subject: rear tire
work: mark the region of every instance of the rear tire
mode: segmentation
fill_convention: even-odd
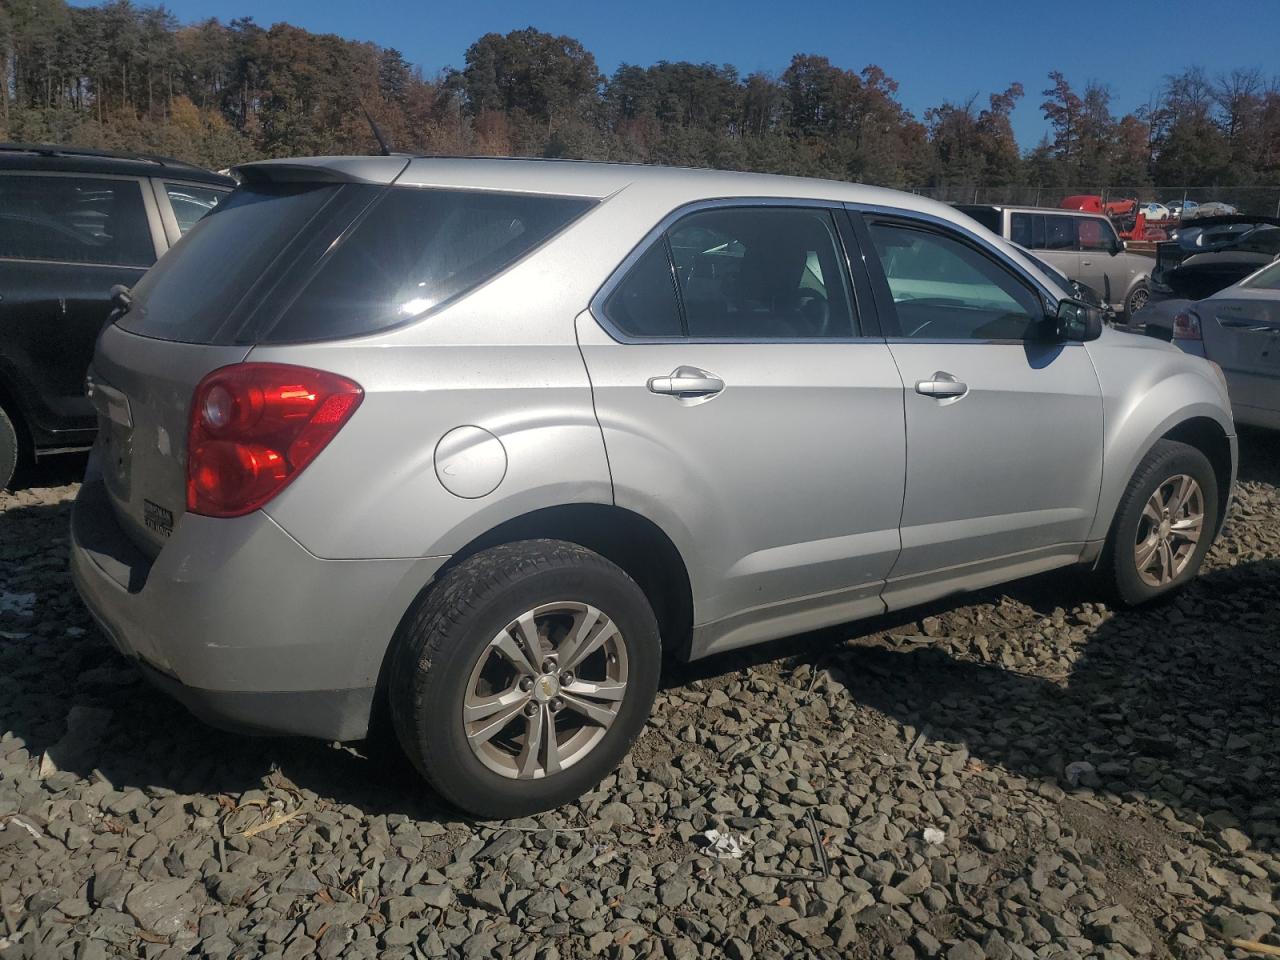
[[[8,489],[18,469],[21,457],[21,446],[16,424],[4,408],[0,406],[0,489]]]
[[[490,819],[523,816],[559,806],[587,792],[615,768],[645,724],[657,689],[662,652],[656,620],[645,595],[624,571],[594,552],[563,541],[533,540],[497,546],[463,560],[429,591],[398,633],[389,664],[388,693],[391,716],[399,742],[413,764],[440,796],[465,812]]]
[[[1219,511],[1217,479],[1211,464],[1201,451],[1184,443],[1160,439],[1141,461],[1119,504],[1099,570],[1122,603],[1136,607],[1179,590],[1196,575],[1217,531]]]

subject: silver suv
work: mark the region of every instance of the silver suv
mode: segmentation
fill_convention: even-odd
[[[1134,315],[1145,307],[1150,297],[1153,257],[1129,251],[1125,242],[1120,240],[1110,219],[1103,215],[1063,209],[960,204],[956,207],[992,231],[1026,249],[1071,279],[1088,287],[1125,323],[1132,323]]]
[[[259,162],[239,168],[243,184],[136,285],[129,310],[101,335],[88,384],[102,428],[74,513],[72,566],[79,592],[117,646],[195,713],[221,726],[347,740],[363,738],[384,714],[406,753],[441,795],[476,815],[515,816],[560,804],[591,788],[619,762],[650,713],[663,652],[692,659],[1073,564],[1099,568],[1124,602],[1142,603],[1188,582],[1221,525],[1235,477],[1236,439],[1221,372],[1161,341],[1111,331],[1015,248],[944,205],[896,192],[817,180],[574,162],[386,157]]]

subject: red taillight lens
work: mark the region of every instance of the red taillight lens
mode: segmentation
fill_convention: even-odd
[[[1174,317],[1172,337],[1176,340],[1202,340],[1200,321],[1197,315],[1189,311],[1181,311]]]
[[[280,492],[333,438],[358,407],[364,395],[361,386],[333,373],[295,366],[269,363],[243,363],[215,370],[199,383],[193,397],[187,447],[187,511],[213,517],[237,517],[259,508]]]

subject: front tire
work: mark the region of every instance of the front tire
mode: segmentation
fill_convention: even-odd
[[[1217,531],[1219,506],[1216,476],[1209,461],[1200,450],[1177,441],[1159,440],[1143,459],[1121,498],[1101,566],[1120,600],[1128,606],[1138,606],[1175,592],[1195,577]]]
[[[624,571],[596,553],[566,541],[534,540],[497,546],[463,560],[429,591],[397,635],[389,669],[388,698],[397,738],[409,759],[439,795],[465,812],[490,819],[523,816],[556,807],[587,792],[616,767],[646,723],[657,688],[662,653],[657,624],[645,595]]]

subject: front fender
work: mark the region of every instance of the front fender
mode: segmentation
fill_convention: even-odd
[[[1232,459],[1232,484],[1235,476],[1235,431],[1226,394],[1208,363],[1175,351],[1150,366],[1155,369],[1139,371],[1129,368],[1131,377],[1126,385],[1119,363],[1111,363],[1105,358],[1096,364],[1103,390],[1105,429],[1103,478],[1095,521],[1090,534],[1090,540],[1101,540],[1106,537],[1124,491],[1142,460],[1157,442],[1180,424],[1198,418],[1210,419],[1231,439]]]

